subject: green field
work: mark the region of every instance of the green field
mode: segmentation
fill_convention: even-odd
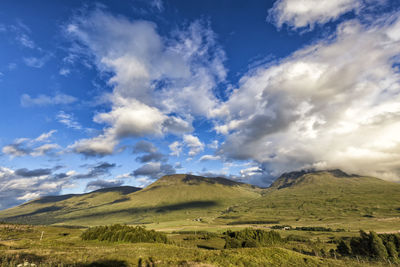
[[[33,263],[37,266],[385,266],[385,263],[362,259],[336,258],[320,254],[321,248],[326,251],[336,246],[327,242],[329,238],[325,240],[324,235],[329,236],[325,233],[321,235],[321,240],[302,242],[293,241],[280,245],[274,245],[266,247],[230,249],[223,249],[225,242],[219,234],[205,240],[205,232],[189,233],[168,233],[170,244],[148,243],[129,243],[119,242],[115,243],[96,241],[82,241],[80,236],[84,229],[74,229],[61,227],[14,225],[2,225],[0,232],[0,258],[2,266],[15,266],[26,262]],[[286,231],[284,235],[290,235],[292,231]],[[43,231],[43,240],[39,239]],[[306,232],[299,235],[308,236]]]

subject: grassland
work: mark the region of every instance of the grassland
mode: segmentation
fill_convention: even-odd
[[[37,266],[178,266],[385,266],[385,263],[367,261],[344,258],[340,259],[322,255],[315,255],[315,251],[320,251],[323,247],[326,251],[335,245],[321,240],[302,242],[289,242],[284,245],[254,248],[223,249],[224,241],[219,235],[212,235],[212,238],[205,240],[203,232],[189,233],[168,233],[169,244],[129,243],[115,243],[95,241],[82,241],[80,236],[84,229],[74,229],[61,227],[14,225],[2,225],[0,232],[0,266],[15,266],[26,262],[33,263]],[[43,231],[43,240],[39,239]]]

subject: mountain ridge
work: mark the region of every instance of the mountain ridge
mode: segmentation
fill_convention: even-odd
[[[275,188],[280,189],[284,188],[289,187],[296,184],[300,178],[301,178],[306,175],[311,174],[320,174],[327,173],[337,178],[345,178],[358,177],[362,177],[362,176],[354,174],[349,174],[339,169],[320,170],[310,169],[305,169],[307,170],[294,171],[281,174],[269,187],[270,188]],[[375,178],[378,179],[380,178]]]
[[[44,197],[4,211],[0,211],[0,221],[5,221],[35,224],[92,225],[119,223],[136,224],[160,222],[179,225],[198,220],[209,223],[228,224],[238,221],[280,221],[292,223],[300,219],[315,221],[351,218],[362,221],[366,218],[394,218],[400,215],[400,184],[394,183],[371,177],[364,177],[337,170],[327,170],[323,171],[302,171],[282,174],[269,188],[262,188],[220,177],[211,178],[187,174],[177,174],[164,176],[142,189],[127,187],[102,189],[79,195],[75,195]],[[387,195],[393,196],[388,200]]]

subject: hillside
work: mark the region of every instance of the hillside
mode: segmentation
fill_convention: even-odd
[[[267,220],[300,225],[316,224],[321,225],[344,225],[358,229],[361,223],[367,227],[386,224],[389,228],[396,225],[400,225],[400,184],[386,181],[377,178],[346,174],[338,169],[330,171],[321,171],[309,172],[303,171],[284,174],[275,181],[264,193],[262,197],[232,209],[224,216],[222,221],[243,220]]]
[[[74,195],[47,197],[32,201],[17,207],[0,212],[0,220],[36,224],[55,224],[92,225],[112,223],[149,223],[157,221],[194,220],[211,220],[231,205],[248,201],[259,197],[261,189],[250,185],[236,182],[222,178],[208,178],[184,174],[164,176],[144,189],[138,191],[134,189],[130,190],[125,186],[125,190],[111,189],[105,189],[82,195]]]
[[[182,225],[285,224],[298,225],[319,225],[359,229],[361,224],[366,228],[388,230],[400,230],[400,184],[386,181],[377,178],[346,174],[338,169],[329,171],[305,171],[286,173],[281,176],[268,188],[264,189],[222,178],[207,178],[198,176],[181,174],[165,176],[143,189],[128,187],[108,188],[85,194],[44,197],[4,211],[0,211],[0,221],[5,221],[35,224],[90,225],[121,223],[135,224],[150,223],[156,228],[171,227]]]

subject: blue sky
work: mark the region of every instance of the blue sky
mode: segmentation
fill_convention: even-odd
[[[120,185],[145,186],[165,174],[188,173],[209,176],[221,176],[266,187],[281,173],[305,168],[326,169],[340,168],[347,172],[376,176],[386,180],[399,181],[400,165],[400,82],[399,68],[400,38],[400,2],[387,0],[182,1],[175,0],[89,1],[5,1],[0,2],[0,150],[0,210],[47,194],[79,193],[101,188]]]

